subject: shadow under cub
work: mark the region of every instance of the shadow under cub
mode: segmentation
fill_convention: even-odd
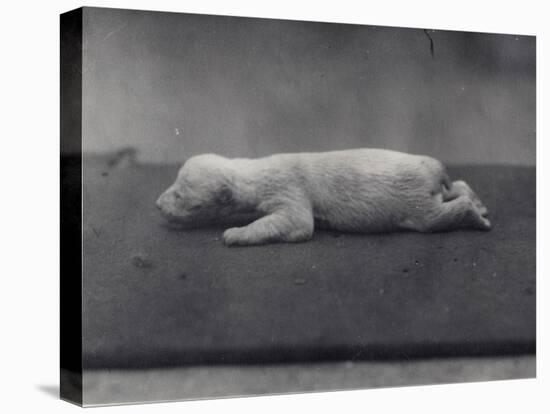
[[[262,214],[256,213],[247,213],[245,214],[238,214],[226,217],[221,217],[217,219],[206,222],[183,223],[177,222],[171,222],[161,218],[161,226],[171,231],[196,231],[206,229],[225,229],[233,227],[240,227],[245,226],[262,217]]]

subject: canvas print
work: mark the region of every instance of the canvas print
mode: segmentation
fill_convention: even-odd
[[[535,237],[536,195],[535,169],[536,41],[534,36],[343,24],[82,7],[61,15],[61,397],[84,406],[524,378],[535,377],[536,309]]]

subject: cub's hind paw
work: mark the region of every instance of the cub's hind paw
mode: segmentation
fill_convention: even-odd
[[[486,217],[482,216],[480,222],[480,226],[478,227],[482,230],[488,231],[489,230],[492,228],[491,222]]]
[[[473,218],[473,223],[475,227],[475,228],[486,231],[490,230],[492,226],[490,220],[478,210],[474,210],[472,220]]]
[[[486,206],[478,199],[477,200],[473,200],[475,208],[477,209],[481,216],[486,218],[489,214],[489,212]]]

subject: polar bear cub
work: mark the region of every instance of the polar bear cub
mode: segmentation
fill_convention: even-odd
[[[357,149],[329,152],[281,154],[255,159],[238,158],[232,159],[212,154],[205,154],[192,157],[181,168],[175,181],[157,200],[157,205],[164,217],[172,223],[193,226],[241,213],[253,213],[260,218],[245,226],[226,229],[223,236],[226,245],[255,245],[276,242],[301,242],[311,239],[315,226],[345,232],[376,233],[409,230],[423,232],[432,232],[468,228],[489,230],[491,226],[486,208],[471,188],[463,181],[450,181],[441,162],[431,157],[380,149]]]

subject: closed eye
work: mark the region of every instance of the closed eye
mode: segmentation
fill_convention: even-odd
[[[197,210],[201,208],[202,206],[199,204],[194,204],[196,205],[191,205],[189,208],[189,210]]]

